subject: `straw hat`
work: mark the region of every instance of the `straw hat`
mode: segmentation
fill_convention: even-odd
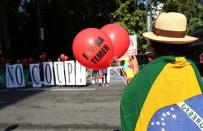
[[[169,44],[188,44],[198,40],[198,38],[186,35],[187,20],[184,14],[173,12],[169,12],[171,13],[161,13],[156,20],[155,25],[153,32],[147,32],[143,33],[144,38],[147,39],[156,41]]]

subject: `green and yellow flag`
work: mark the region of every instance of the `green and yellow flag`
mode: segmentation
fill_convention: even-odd
[[[122,131],[147,131],[147,127],[150,120],[154,113],[159,109],[163,107],[171,105],[182,101],[197,95],[202,94],[203,89],[203,85],[200,74],[198,70],[194,64],[189,60],[183,57],[165,56],[156,59],[151,62],[144,67],[133,79],[125,88],[122,95],[121,100],[120,106],[121,120],[121,127]]]

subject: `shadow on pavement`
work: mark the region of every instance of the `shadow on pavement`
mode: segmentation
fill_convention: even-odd
[[[18,129],[18,125],[17,124],[13,124],[15,125],[12,125],[6,128],[4,131],[11,131],[16,129],[17,127]]]
[[[23,89],[11,89],[7,90],[9,89],[0,90],[0,109],[4,108],[15,103],[25,99],[32,96],[37,94],[41,92],[43,92],[43,90],[34,90],[34,92],[31,88],[30,91],[27,87],[25,90],[25,88]]]

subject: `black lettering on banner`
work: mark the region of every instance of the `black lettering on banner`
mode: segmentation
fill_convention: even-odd
[[[57,74],[57,76],[59,83],[62,83],[61,79],[60,81],[59,71],[58,64],[56,64],[57,68],[57,72],[56,70]]]
[[[16,66],[15,70],[15,74],[16,80],[18,85],[22,85],[23,79],[23,75],[24,75],[21,67],[20,66]],[[20,81],[18,75],[18,71],[20,71]]]
[[[203,122],[201,117],[194,111],[193,110],[193,109],[189,107],[191,106],[189,106],[183,102],[177,104],[180,108],[181,106],[181,108],[188,116],[196,125],[202,129],[203,129]]]
[[[68,67],[68,78],[65,79],[70,83],[70,75],[73,72],[72,65],[71,63],[67,63],[67,67]],[[68,79],[68,80],[67,79]]]
[[[197,117],[197,115],[195,113],[192,118],[194,121]]]
[[[200,117],[199,119],[198,117],[196,121],[197,123],[198,125],[201,121]]]
[[[46,64],[45,69],[45,78],[47,82],[47,83],[51,83],[52,77],[51,72],[51,68],[49,64]],[[50,78],[48,81],[48,75],[47,77],[48,72],[49,70]],[[48,70],[47,71],[47,69],[48,69]]]
[[[201,123],[200,126],[200,128],[203,128],[203,123]]]
[[[34,73],[34,70],[38,68],[39,71],[39,67],[35,65],[34,65],[32,69],[32,73],[31,71],[32,75],[31,73],[34,83],[37,85],[41,84],[40,83],[36,81]]]
[[[191,109],[188,108],[186,108],[186,112],[187,112]]]
[[[11,70],[13,70],[13,66],[12,66],[7,68],[8,70],[8,74],[10,79],[11,79],[13,85],[14,79],[11,73]]]
[[[193,113],[191,110],[190,113],[188,114],[190,117],[194,114]]]

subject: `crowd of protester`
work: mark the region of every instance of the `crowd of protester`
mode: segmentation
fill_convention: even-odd
[[[25,81],[29,81],[30,80],[29,71],[29,66],[30,64],[39,63],[41,68],[42,68],[42,62],[55,61],[65,61],[69,60],[69,58],[67,54],[63,53],[59,54],[57,59],[56,60],[54,59],[49,58],[47,52],[43,51],[42,51],[37,58],[35,57],[36,58],[30,57],[23,57],[18,59],[14,59],[10,58],[6,55],[0,54],[0,87],[6,86],[5,85],[5,79],[6,65],[11,64],[22,64],[24,71]]]
[[[0,86],[5,85],[5,65],[8,64],[22,64],[23,66],[25,78],[25,81],[29,81],[30,80],[29,71],[29,65],[34,63],[38,63],[40,64],[40,68],[42,69],[42,62],[54,61],[52,60],[54,59],[49,58],[47,52],[44,51],[39,54],[38,58],[28,57],[20,58],[22,59],[13,60],[9,58],[4,56],[0,56]],[[127,56],[125,60],[119,59],[114,59],[114,60],[112,64],[112,68],[113,67],[119,66],[124,67],[119,70],[119,75],[127,82],[125,83],[129,83],[133,77],[139,70],[139,66],[138,61],[136,56]],[[89,69],[87,70],[90,71],[90,75],[92,79],[93,78],[94,83],[99,85],[100,86],[104,87],[108,87],[110,83],[107,81],[107,77],[108,73],[106,72],[108,71],[107,69],[95,70],[89,70]],[[58,56],[55,61],[66,61],[71,59],[64,53],[60,53],[62,54],[58,54]],[[150,62],[152,58],[153,60],[152,54],[148,53],[145,54],[145,56],[149,56],[149,60]],[[41,76],[43,76],[43,72],[41,71]],[[126,68],[127,66],[127,70]]]

